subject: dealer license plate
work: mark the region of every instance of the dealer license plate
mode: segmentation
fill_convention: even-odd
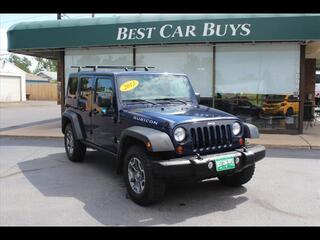
[[[234,169],[235,167],[234,157],[233,155],[229,155],[227,156],[223,156],[215,157],[214,159],[216,167],[216,171],[218,172],[227,170]]]

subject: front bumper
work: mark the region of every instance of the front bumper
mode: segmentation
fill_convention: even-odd
[[[265,156],[265,147],[260,145],[244,148],[240,148],[232,151],[216,154],[203,155],[199,160],[196,156],[189,156],[167,160],[153,161],[153,173],[158,177],[164,179],[183,179],[187,178],[204,179],[211,178],[234,173],[242,171],[243,169],[252,165],[256,162],[263,159]],[[214,162],[212,158],[219,156],[227,155],[231,155],[231,154],[240,159],[239,163],[238,163],[234,169],[218,172],[216,171],[215,164],[210,170],[207,163]]]

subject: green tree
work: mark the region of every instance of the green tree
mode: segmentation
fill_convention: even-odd
[[[37,61],[37,65],[35,70],[34,71],[35,74],[43,70],[51,71],[56,72],[57,70],[57,61],[49,59],[47,59],[39,57],[35,57],[36,61]]]
[[[21,69],[26,72],[31,73],[31,70],[29,68],[32,64],[30,60],[28,58],[24,57],[20,57],[16,55],[12,54],[9,57],[8,61],[14,64]]]

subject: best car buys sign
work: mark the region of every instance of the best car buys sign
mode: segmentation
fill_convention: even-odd
[[[115,38],[118,43],[136,44],[147,43],[163,43],[186,42],[202,42],[232,39],[237,40],[245,40],[252,32],[252,24],[248,22],[241,22],[219,23],[212,21],[201,22],[196,20],[191,22],[189,21],[167,22],[163,23],[157,22],[153,24],[149,23],[144,25],[136,26],[128,25],[130,26],[118,26]]]
[[[118,28],[117,37],[117,41],[130,40],[143,40],[156,38],[165,40],[174,39],[190,39],[194,37],[208,38],[209,39],[213,37],[244,37],[250,35],[251,31],[251,23],[239,23],[221,24],[217,24],[213,22],[206,22],[199,25],[177,25],[168,23],[163,25],[159,27],[154,26],[150,27],[142,27],[136,28],[120,27]]]

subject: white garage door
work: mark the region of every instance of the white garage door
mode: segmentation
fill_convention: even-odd
[[[13,101],[21,101],[21,84],[20,86],[21,79],[20,77],[12,76],[0,76],[0,102]]]

